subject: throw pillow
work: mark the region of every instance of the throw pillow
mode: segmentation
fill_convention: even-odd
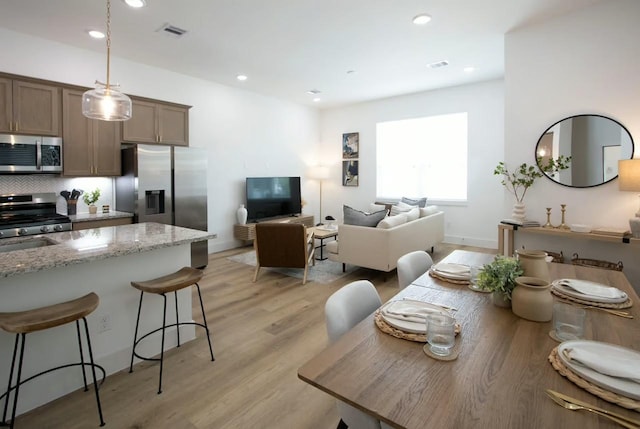
[[[420,217],[423,217],[428,216],[434,214],[438,212],[438,206],[434,205],[430,205],[424,208],[420,208]]]
[[[423,208],[426,206],[427,198],[425,197],[417,199],[412,199],[404,197],[401,197],[401,202],[414,206],[419,206],[417,207]]]
[[[389,229],[403,224],[407,222],[407,218],[406,214],[398,214],[400,215],[390,216],[385,218],[378,223],[377,228],[385,229]]]
[[[407,204],[402,202],[398,202],[398,203],[392,206],[391,208],[390,215],[396,215],[401,213],[405,213],[412,209],[418,207],[416,206]]]
[[[410,222],[419,218],[420,216],[420,209],[416,207],[417,208],[414,208],[405,213],[404,213],[407,218],[407,222]]]
[[[386,216],[386,210],[382,210],[371,214],[360,211],[352,208],[352,207],[344,205],[343,208],[343,214],[344,224],[348,225],[352,225],[374,227]]]

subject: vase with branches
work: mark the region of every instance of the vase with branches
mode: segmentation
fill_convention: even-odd
[[[513,171],[509,171],[505,163],[501,161],[494,169],[494,175],[498,175],[502,176],[501,184],[511,193],[515,196],[516,202],[513,215],[514,219],[520,221],[524,220],[524,198],[529,188],[533,185],[536,180],[544,175],[553,175],[562,170],[569,169],[571,157],[560,155],[557,159],[549,158],[545,165],[542,163],[542,159],[538,157],[538,165],[542,165],[540,167],[523,163]]]

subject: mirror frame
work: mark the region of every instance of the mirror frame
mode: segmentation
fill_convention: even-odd
[[[538,150],[542,140],[549,131],[557,125],[565,120],[583,117],[596,117],[608,120],[618,125],[628,135],[631,145],[631,152],[629,158],[622,158],[618,157],[618,160],[625,159],[632,159],[635,151],[635,145],[633,137],[627,128],[618,121],[607,116],[596,114],[579,114],[575,115],[569,116],[557,121],[547,128],[544,131],[539,138],[534,149],[534,157],[536,161],[536,164],[544,176],[553,182],[560,185],[572,188],[589,188],[603,185],[610,182],[618,177],[618,174],[607,179],[603,178],[601,182],[593,185],[581,186],[566,184],[555,179],[544,171],[539,162]],[[602,146],[603,150],[603,158],[606,147],[617,147],[615,146]],[[603,170],[603,175],[606,174]]]

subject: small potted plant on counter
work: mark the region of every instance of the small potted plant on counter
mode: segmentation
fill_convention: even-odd
[[[97,202],[100,197],[101,193],[99,188],[97,188],[93,191],[84,193],[83,198],[83,200],[87,205],[89,209],[89,214],[93,214],[97,213],[97,206],[94,204]]]
[[[511,294],[516,285],[515,279],[524,273],[517,258],[497,255],[492,263],[483,266],[478,275],[477,283],[480,288],[492,292],[492,300],[495,305],[503,307],[511,307]]]

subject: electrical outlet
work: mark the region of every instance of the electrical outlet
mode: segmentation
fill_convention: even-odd
[[[108,331],[112,329],[112,325],[111,316],[108,314],[104,314],[99,318],[98,323],[98,333],[102,333]]]

